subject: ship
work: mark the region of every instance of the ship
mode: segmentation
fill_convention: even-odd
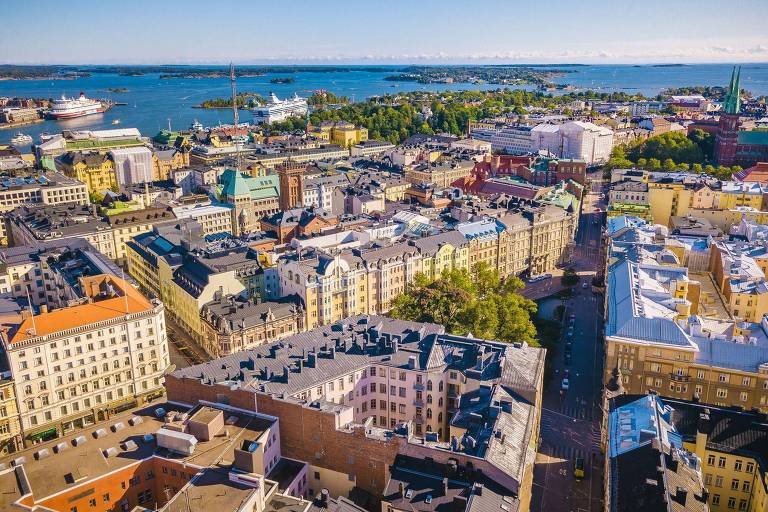
[[[266,105],[257,107],[252,110],[253,117],[256,124],[267,124],[281,121],[294,116],[300,117],[306,115],[308,111],[308,107],[307,100],[295,94],[293,98],[281,100],[272,92],[269,101]]]
[[[100,101],[87,98],[82,91],[78,98],[68,98],[62,95],[61,99],[55,100],[51,108],[47,113],[48,117],[55,119],[67,119],[102,113],[109,109],[109,105]]]
[[[19,146],[23,146],[31,144],[33,142],[33,138],[31,136],[21,133],[16,133],[11,139],[11,145],[18,147]]]

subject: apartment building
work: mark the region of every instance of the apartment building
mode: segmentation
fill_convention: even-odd
[[[228,204],[212,204],[209,200],[204,203],[199,203],[174,206],[171,209],[174,215],[178,219],[192,219],[201,225],[203,230],[203,234],[207,235],[223,233],[234,233],[232,222],[233,218],[232,211],[232,206]]]
[[[325,121],[316,126],[312,126],[308,128],[308,135],[312,136],[324,141],[346,148],[368,140],[368,130],[363,127],[357,127],[351,123],[343,121],[333,122],[335,121]]]
[[[56,134],[49,139],[35,146],[34,150],[38,165],[46,170],[56,170],[56,158],[68,152],[85,152],[89,154],[97,153],[103,154],[112,149],[142,146],[146,145],[138,129],[132,128],[124,128],[120,129],[98,130],[63,130],[61,134]]]
[[[10,371],[3,371],[0,375],[0,457],[18,451],[23,445],[23,439],[21,426],[15,392],[14,382]]]
[[[422,461],[421,470],[431,472],[430,463],[453,465],[463,474],[471,461],[472,475],[497,482],[490,490],[482,489],[483,496],[493,500],[507,495],[506,502],[520,510],[528,509],[535,449],[538,438],[545,351],[519,343],[511,344],[446,335],[441,326],[396,320],[377,316],[353,316],[340,322],[199,365],[175,371],[166,378],[168,399],[184,403],[220,399],[279,418],[283,456],[309,461],[310,489],[328,488],[332,494],[346,494],[356,487],[382,499],[385,507],[390,499],[411,500],[414,506],[422,502],[407,491],[418,488],[405,478],[406,455]],[[469,497],[476,487],[462,476],[453,493]],[[419,510],[440,510],[427,502]],[[389,491],[403,484],[399,495]],[[456,510],[464,510],[460,499],[455,504]],[[405,510],[403,501],[392,505]],[[475,439],[491,439],[474,443]]]
[[[259,222],[262,217],[277,214],[280,210],[280,189],[278,175],[260,176],[252,177],[238,171],[227,169],[219,178],[220,187],[219,194],[222,200],[231,206],[233,234],[237,235],[259,230]]]
[[[84,428],[111,415],[162,395],[163,374],[169,362],[162,303],[145,298],[127,281],[111,274],[79,275],[75,273],[67,277],[77,277],[77,284],[72,286],[81,299],[65,307],[50,308],[44,303],[34,315],[24,310],[1,336],[14,383],[25,441],[32,443],[57,437],[70,431]]]
[[[27,177],[5,177],[0,182],[0,245],[7,245],[6,223],[2,212],[8,211],[22,205],[40,204],[52,205],[72,203],[84,205],[88,204],[89,199],[86,185],[81,182],[59,173],[46,172]]]
[[[259,297],[247,298],[240,296],[222,295],[203,305],[200,314],[202,321],[202,345],[205,351],[213,357],[220,357],[251,348],[261,344],[273,342],[304,331],[305,314],[301,306],[289,300],[280,302],[262,302]]]
[[[108,154],[96,152],[69,151],[56,159],[56,168],[64,174],[85,184],[87,189],[88,193],[103,193],[110,190],[117,190],[118,182],[114,159]]]
[[[765,364],[768,347],[765,275],[761,267],[744,251],[738,250],[734,243],[717,242],[703,249],[709,253],[709,260],[694,255],[702,242],[693,242],[692,251],[683,243],[665,240],[666,235],[658,231],[645,235],[642,229],[634,225],[609,234],[612,239],[608,255],[606,306],[606,381],[618,370],[627,393],[638,394],[653,391],[670,398],[699,401],[720,406],[767,409],[768,396],[768,369]]]
[[[610,158],[610,154],[613,147],[613,131],[603,126],[599,126],[590,122],[576,121],[569,121],[562,124],[552,124],[542,123],[533,127],[530,132],[531,150],[535,152],[542,150],[548,151],[559,158],[566,158],[582,160],[591,165],[605,162]]]
[[[18,246],[23,245],[37,245],[50,240],[59,239],[74,240],[82,237],[111,259],[122,262],[125,257],[125,243],[138,234],[152,230],[153,226],[175,222],[175,217],[169,208],[157,207],[131,210],[108,215],[98,215],[88,206],[77,204],[60,204],[43,206],[22,206],[5,214],[8,231],[9,244]]]
[[[421,163],[416,163],[405,167],[404,174],[406,181],[414,185],[427,184],[432,184],[437,187],[444,188],[451,186],[451,184],[460,179],[465,178],[470,175],[475,164],[474,160],[459,160],[447,159],[449,160]]]
[[[395,145],[389,142],[378,140],[364,140],[350,147],[350,156],[355,157],[374,157],[382,155],[389,151],[395,149]]]
[[[768,490],[765,483],[767,469],[765,465],[767,431],[764,413],[724,408],[696,402],[655,396],[626,395],[612,399],[608,440],[611,451],[620,454],[613,460],[626,459],[625,465],[615,464],[619,478],[611,479],[608,484],[625,484],[628,493],[606,492],[606,499],[623,499],[625,506],[631,507],[638,503],[654,503],[664,493],[674,510],[734,510],[756,512],[765,510],[768,505]],[[664,438],[676,441],[638,444],[639,440],[654,431],[670,433]],[[652,445],[657,453],[666,446],[667,454],[677,452],[677,457],[641,457],[640,451],[648,451]],[[665,474],[664,481],[653,477],[659,466]],[[655,481],[657,485],[641,484],[646,476]],[[640,425],[642,433],[633,427],[630,431],[620,425]]]

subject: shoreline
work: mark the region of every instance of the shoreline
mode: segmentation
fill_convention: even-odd
[[[16,128],[26,126],[37,124],[44,122],[45,121],[44,117],[39,119],[33,120],[14,123],[0,123],[0,130],[4,130]]]

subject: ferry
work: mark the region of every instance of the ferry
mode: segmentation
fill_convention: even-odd
[[[290,117],[296,116],[300,117],[306,115],[308,111],[308,107],[307,100],[295,94],[293,98],[281,100],[273,93],[271,93],[269,102],[264,106],[257,107],[252,110],[254,121],[257,124],[271,123],[282,121]]]
[[[32,144],[33,140],[31,136],[21,133],[16,133],[11,139],[11,145],[16,146],[23,146],[27,145]]]
[[[204,128],[202,124],[196,118],[192,124],[191,123],[190,130],[194,132],[203,131]]]
[[[46,114],[53,119],[67,119],[102,113],[108,110],[108,105],[100,101],[87,98],[82,91],[78,98],[68,98],[62,95],[61,99],[55,100],[51,108]]]

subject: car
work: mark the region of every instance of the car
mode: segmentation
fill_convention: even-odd
[[[561,384],[561,389],[565,391],[567,391],[569,388],[569,379],[567,378],[563,378]]]
[[[585,469],[584,458],[580,457],[577,457],[574,462],[574,477],[581,480],[585,475]]]
[[[586,282],[582,283],[582,289],[587,289],[589,286],[590,285]]]
[[[569,377],[569,369],[564,369],[563,374],[565,378]]]

